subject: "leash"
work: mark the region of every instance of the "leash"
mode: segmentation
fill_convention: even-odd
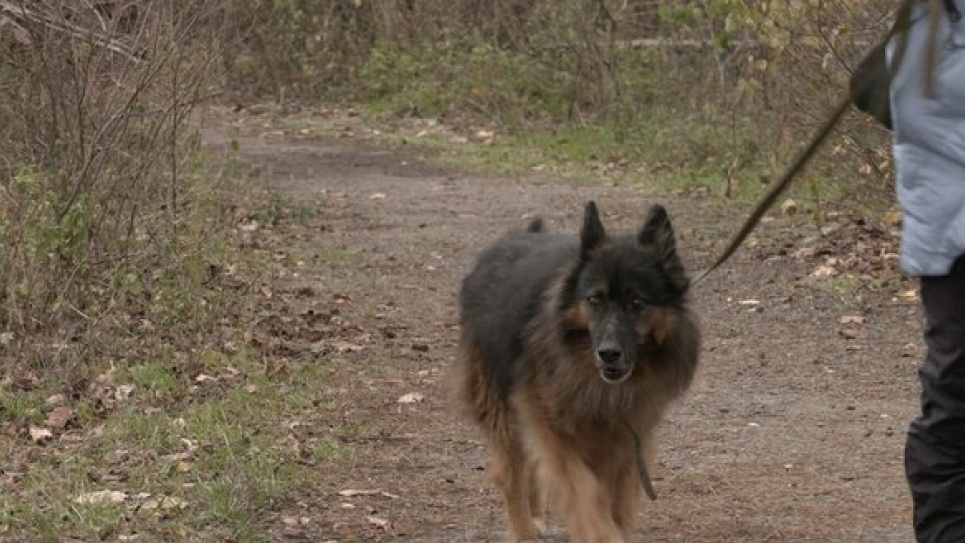
[[[658,498],[653,485],[643,455],[642,445],[640,437],[635,428],[630,424],[621,412],[620,418],[620,422],[624,425],[631,435],[633,440],[636,464],[639,477],[642,486],[649,499],[654,501]]]
[[[718,258],[692,282],[692,286],[698,284],[730,258],[759,223],[761,219],[801,172],[828,138],[860,93],[857,88],[851,88],[846,96],[840,100],[830,115],[811,138],[807,145],[798,155],[777,181],[768,190],[755,207],[738,232],[733,237]],[[912,5],[915,0],[904,0],[898,12],[899,23],[865,56],[861,64],[871,61],[875,56],[881,54],[893,36],[907,27]],[[905,54],[905,47],[900,47],[892,64],[886,71],[885,85],[889,86]]]
[[[838,103],[807,144],[781,176],[768,190],[755,207],[740,229],[734,236],[717,259],[691,283],[692,286],[698,284],[730,258],[759,223],[761,219],[804,168],[840,122],[844,115],[855,101],[860,91],[857,87],[851,87],[847,95]],[[638,474],[642,486],[647,496],[652,500],[658,499],[643,456],[641,439],[637,431],[621,412],[620,422],[632,436]],[[904,33],[910,23],[911,6],[915,0],[904,0],[898,11],[897,22],[890,31],[862,60],[861,65],[868,63],[877,55],[882,54],[890,41],[896,34]],[[890,86],[896,72],[903,60],[906,50],[907,40],[903,40],[896,49],[894,59],[887,67],[883,86]],[[934,42],[937,12],[931,9],[932,21],[930,25]],[[945,0],[946,7],[954,4]],[[949,11],[954,20],[956,12]],[[961,20],[961,14],[956,15]]]

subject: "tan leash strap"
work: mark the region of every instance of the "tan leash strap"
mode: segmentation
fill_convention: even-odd
[[[805,149],[799,153],[790,167],[786,169],[779,180],[769,188],[767,192],[755,207],[740,229],[714,263],[693,281],[692,285],[698,284],[732,256],[779,197],[783,194],[790,184],[800,173],[831,133],[853,102],[853,95],[849,94],[847,98],[842,100],[813,137]]]
[[[643,454],[643,449],[641,440],[639,434],[633,426],[629,423],[625,417],[621,413],[620,420],[627,429],[633,438],[635,457],[639,478],[642,486],[646,494],[650,500],[656,500],[657,496],[650,477]]]
[[[807,146],[800,152],[778,180],[769,189],[755,207],[740,229],[714,263],[693,281],[692,285],[697,285],[732,256],[758,224],[761,219],[801,172],[820,147],[828,138],[856,98],[856,89],[851,89],[847,96],[838,103],[833,111],[812,137]],[[865,56],[865,62],[886,47],[894,32],[889,32],[887,36]],[[887,84],[891,83],[898,65],[904,56],[904,50],[900,50],[887,73]],[[898,12],[899,20],[903,21],[909,19],[912,3],[916,0],[905,0]],[[907,28],[906,23],[901,23],[895,28]]]

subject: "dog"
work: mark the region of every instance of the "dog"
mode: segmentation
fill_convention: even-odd
[[[636,462],[653,462],[653,433],[668,405],[688,389],[698,365],[700,334],[697,318],[688,305],[689,279],[678,256],[674,231],[664,207],[654,204],[637,235],[609,236],[594,202],[587,203],[579,238],[545,231],[542,219],[534,220],[525,231],[511,232],[481,253],[473,270],[464,278],[459,295],[461,338],[455,376],[455,393],[461,405],[482,429],[493,455],[490,468],[493,480],[503,493],[511,543],[536,542],[542,528],[541,517],[547,506],[562,517],[574,543],[627,543],[631,537],[643,474]],[[644,461],[633,442],[641,435]]]

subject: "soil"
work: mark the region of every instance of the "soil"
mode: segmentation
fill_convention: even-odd
[[[273,248],[298,263],[275,285],[278,291],[313,293],[307,303],[325,307],[340,325],[331,354],[302,363],[326,364],[328,373],[316,410],[305,423],[338,445],[332,455],[314,464],[312,489],[280,504],[263,519],[278,541],[497,542],[506,540],[500,495],[486,476],[487,453],[474,426],[455,417],[444,380],[457,342],[456,292],[476,253],[498,236],[540,214],[553,229],[575,233],[586,200],[597,200],[609,229],[637,228],[650,202],[660,201],[669,209],[687,265],[693,272],[708,264],[742,219],[742,211],[700,191],[660,194],[625,185],[531,177],[509,179],[464,173],[432,162],[436,151],[347,134],[323,136],[304,130],[267,130],[267,124],[248,123],[240,135],[240,159],[260,170],[256,183],[311,211],[306,219],[286,223],[286,246]],[[692,302],[701,318],[704,336],[702,364],[692,390],[671,411],[660,431],[658,462],[652,471],[659,499],[641,505],[636,540],[652,542],[911,542],[910,505],[902,469],[905,426],[917,412],[921,317],[913,282],[893,275],[895,234],[843,217],[822,236],[805,219],[778,214],[759,228],[754,242],[692,291]],[[556,518],[547,541],[569,541]],[[206,134],[214,142],[222,131],[215,128]]]

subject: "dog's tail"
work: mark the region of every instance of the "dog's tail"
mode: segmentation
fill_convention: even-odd
[[[529,224],[526,231],[529,233],[538,233],[544,231],[544,220],[540,217],[535,217]]]

